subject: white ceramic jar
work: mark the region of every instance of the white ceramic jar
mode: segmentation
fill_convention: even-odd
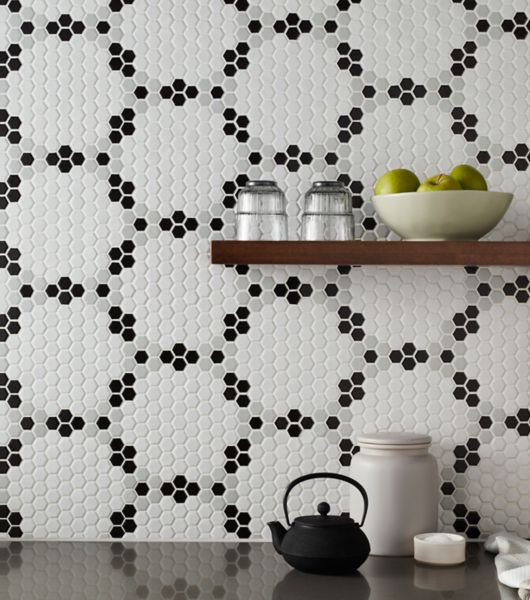
[[[439,479],[438,468],[435,458],[427,452],[431,444],[430,436],[412,433],[389,432],[385,433],[362,434],[357,441],[360,451],[353,456],[351,464],[351,477],[357,480],[366,490],[369,502],[367,515],[363,529],[370,542],[372,555],[397,556],[412,556],[414,551],[414,536],[422,533],[438,531]],[[363,513],[357,497],[351,495],[351,514],[353,518]]]

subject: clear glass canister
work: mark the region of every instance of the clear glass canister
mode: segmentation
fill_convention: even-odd
[[[302,240],[333,240],[344,241],[354,239],[354,218],[352,212],[352,198],[348,189],[340,182],[319,181],[314,183],[304,197],[304,208],[302,216]]]
[[[302,219],[302,239],[310,241],[326,240],[331,241],[346,241],[354,239],[354,220],[353,215],[308,214],[303,214]]]
[[[250,182],[239,192],[236,210],[236,240],[287,240],[288,232],[285,194],[280,189],[274,181],[255,180]]]
[[[360,435],[357,441],[360,451],[351,458],[351,476],[364,486],[368,496],[368,510],[363,529],[369,540],[371,548],[371,554],[389,556],[413,556],[413,537],[418,534],[438,531],[438,512],[440,483],[436,459],[429,452],[431,441],[430,436],[421,434],[400,432],[380,432]],[[356,515],[361,514],[362,507],[358,502],[356,496],[351,495],[351,514]]]

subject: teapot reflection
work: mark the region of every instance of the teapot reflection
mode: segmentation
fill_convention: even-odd
[[[348,598],[355,598],[355,600],[370,600],[370,587],[366,579],[358,572],[348,576],[327,576],[308,574],[293,569],[274,588],[272,600],[344,600]]]

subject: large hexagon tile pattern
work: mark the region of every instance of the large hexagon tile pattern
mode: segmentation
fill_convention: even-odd
[[[265,536],[264,522],[279,514],[281,494],[289,479],[313,470],[348,471],[358,433],[369,428],[430,431],[441,470],[441,525],[476,538],[499,527],[525,534],[530,515],[529,278],[524,270],[475,268],[419,269],[211,267],[207,251],[210,238],[232,236],[236,194],[249,177],[274,177],[287,192],[292,233],[296,233],[300,198],[312,178],[340,179],[352,190],[358,237],[369,239],[390,236],[374,215],[369,194],[375,176],[400,164],[426,174],[464,161],[478,164],[495,188],[515,192],[515,203],[493,238],[528,239],[529,127],[528,121],[530,16],[517,2],[466,0],[403,3],[372,0],[267,1],[247,0],[114,0],[0,1],[0,282],[0,531],[3,536],[44,538],[233,539]],[[312,511],[320,495],[347,511],[347,494],[341,487],[304,486],[292,503],[293,511]]]

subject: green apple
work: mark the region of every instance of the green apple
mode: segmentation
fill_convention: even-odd
[[[378,179],[374,186],[374,194],[377,195],[392,194],[410,192],[415,192],[420,184],[418,177],[410,170],[400,168],[388,171]]]
[[[417,189],[418,192],[446,191],[449,190],[458,190],[463,189],[457,180],[450,176],[445,174],[437,174],[425,180]]]
[[[460,183],[463,190],[474,190],[487,191],[488,187],[485,179],[479,171],[470,165],[461,164],[457,166],[451,171],[450,175]]]

